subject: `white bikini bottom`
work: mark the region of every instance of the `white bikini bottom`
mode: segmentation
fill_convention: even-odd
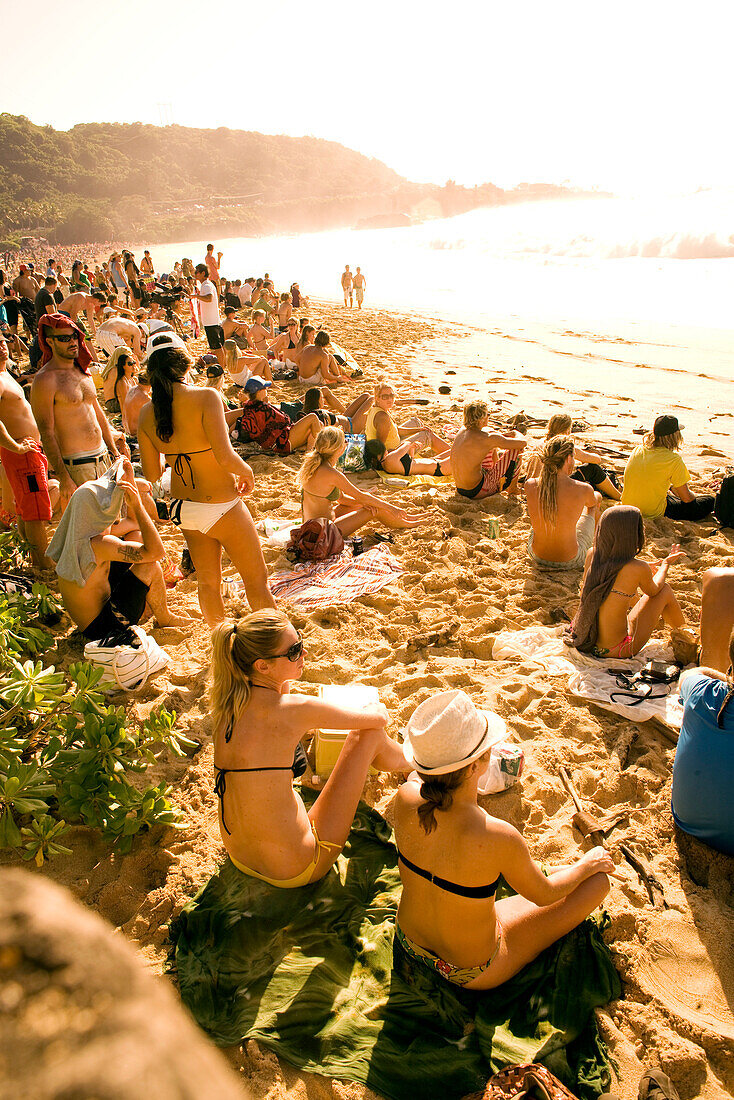
[[[206,534],[223,516],[240,502],[240,497],[228,501],[211,503],[190,501],[172,498],[170,508],[170,518],[173,523],[185,530],[191,530]]]

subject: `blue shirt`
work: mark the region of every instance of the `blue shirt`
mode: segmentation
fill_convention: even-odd
[[[724,711],[723,728],[718,727],[717,716],[729,689],[726,683],[701,674],[686,676],[680,690],[681,701],[684,705],[683,720],[674,763],[671,806],[675,821],[682,830],[696,837],[711,847],[734,856],[734,698]]]

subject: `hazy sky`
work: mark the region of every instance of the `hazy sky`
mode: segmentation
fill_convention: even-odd
[[[361,4],[340,0],[270,0],[267,4],[185,0],[69,0],[30,11],[13,0],[0,0],[4,42],[29,47],[4,50],[2,110],[65,129],[80,121],[130,121],[233,128],[329,138],[376,157],[411,179],[444,182],[449,176],[467,185],[488,180],[507,186],[520,181],[563,181],[624,191],[674,190],[734,183],[734,156],[731,145],[731,49],[726,0],[620,0],[602,5],[584,0],[448,0],[376,0]]]

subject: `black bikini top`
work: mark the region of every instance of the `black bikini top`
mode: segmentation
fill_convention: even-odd
[[[295,749],[293,763],[289,766],[271,766],[252,768],[222,769],[214,765],[214,769],[216,773],[214,788],[215,793],[222,803],[222,824],[227,834],[232,835],[226,824],[223,801],[226,790],[226,775],[230,773],[248,773],[272,771],[291,771],[294,779],[300,777],[307,769],[307,759],[303,747],[299,741]],[[227,742],[231,739],[231,733],[226,738]]]
[[[398,851],[398,857],[410,870],[439,888],[447,892],[468,898],[479,899],[494,897],[501,875],[492,883],[486,886],[470,887],[460,885],[429,872],[415,864]]]
[[[191,455],[201,453],[205,453],[213,449],[209,447],[199,451],[186,453],[179,453],[167,452],[165,458],[175,457],[175,461],[173,467],[174,471],[180,479],[183,485],[187,485],[186,479],[184,475],[184,468],[183,463],[186,462],[191,480],[191,489],[195,488],[195,481],[191,461]]]

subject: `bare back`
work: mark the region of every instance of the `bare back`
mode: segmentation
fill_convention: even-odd
[[[570,561],[578,552],[576,526],[585,508],[593,508],[596,500],[594,490],[584,482],[576,481],[564,474],[559,474],[557,480],[557,513],[550,523],[542,514],[539,502],[539,479],[531,479],[525,482],[525,490],[528,514],[533,530],[533,551],[538,557],[550,561],[563,562]]]
[[[308,379],[316,375],[320,370],[322,374],[328,373],[329,363],[329,354],[326,349],[315,345],[306,345],[300,353],[298,361],[299,373],[303,379]]]
[[[489,435],[482,430],[463,428],[457,434],[451,449],[451,466],[457,488],[466,489],[473,489],[482,476],[482,464],[485,458],[495,450]]]
[[[157,481],[161,475],[160,456],[164,454],[171,468],[171,495],[179,499],[201,502],[225,502],[238,496],[235,475],[226,471],[220,463],[220,458],[231,452],[222,402],[217,392],[207,388],[191,387],[178,383],[173,386],[173,432],[169,440],[164,440],[157,434],[152,402],[143,406],[138,420],[138,437],[144,474],[150,481]]]
[[[418,808],[421,803],[419,781],[410,780],[399,788],[395,801],[395,833],[398,850],[415,864],[428,872],[464,886],[487,886],[499,876],[501,870],[495,851],[494,829],[501,830],[501,824],[490,817],[475,803],[456,803],[450,810],[436,812],[436,828],[427,836],[419,822]],[[494,897],[468,898],[443,890],[401,865],[401,876],[404,884],[397,916],[398,922],[407,936],[458,966],[473,966],[492,955],[497,937]]]

